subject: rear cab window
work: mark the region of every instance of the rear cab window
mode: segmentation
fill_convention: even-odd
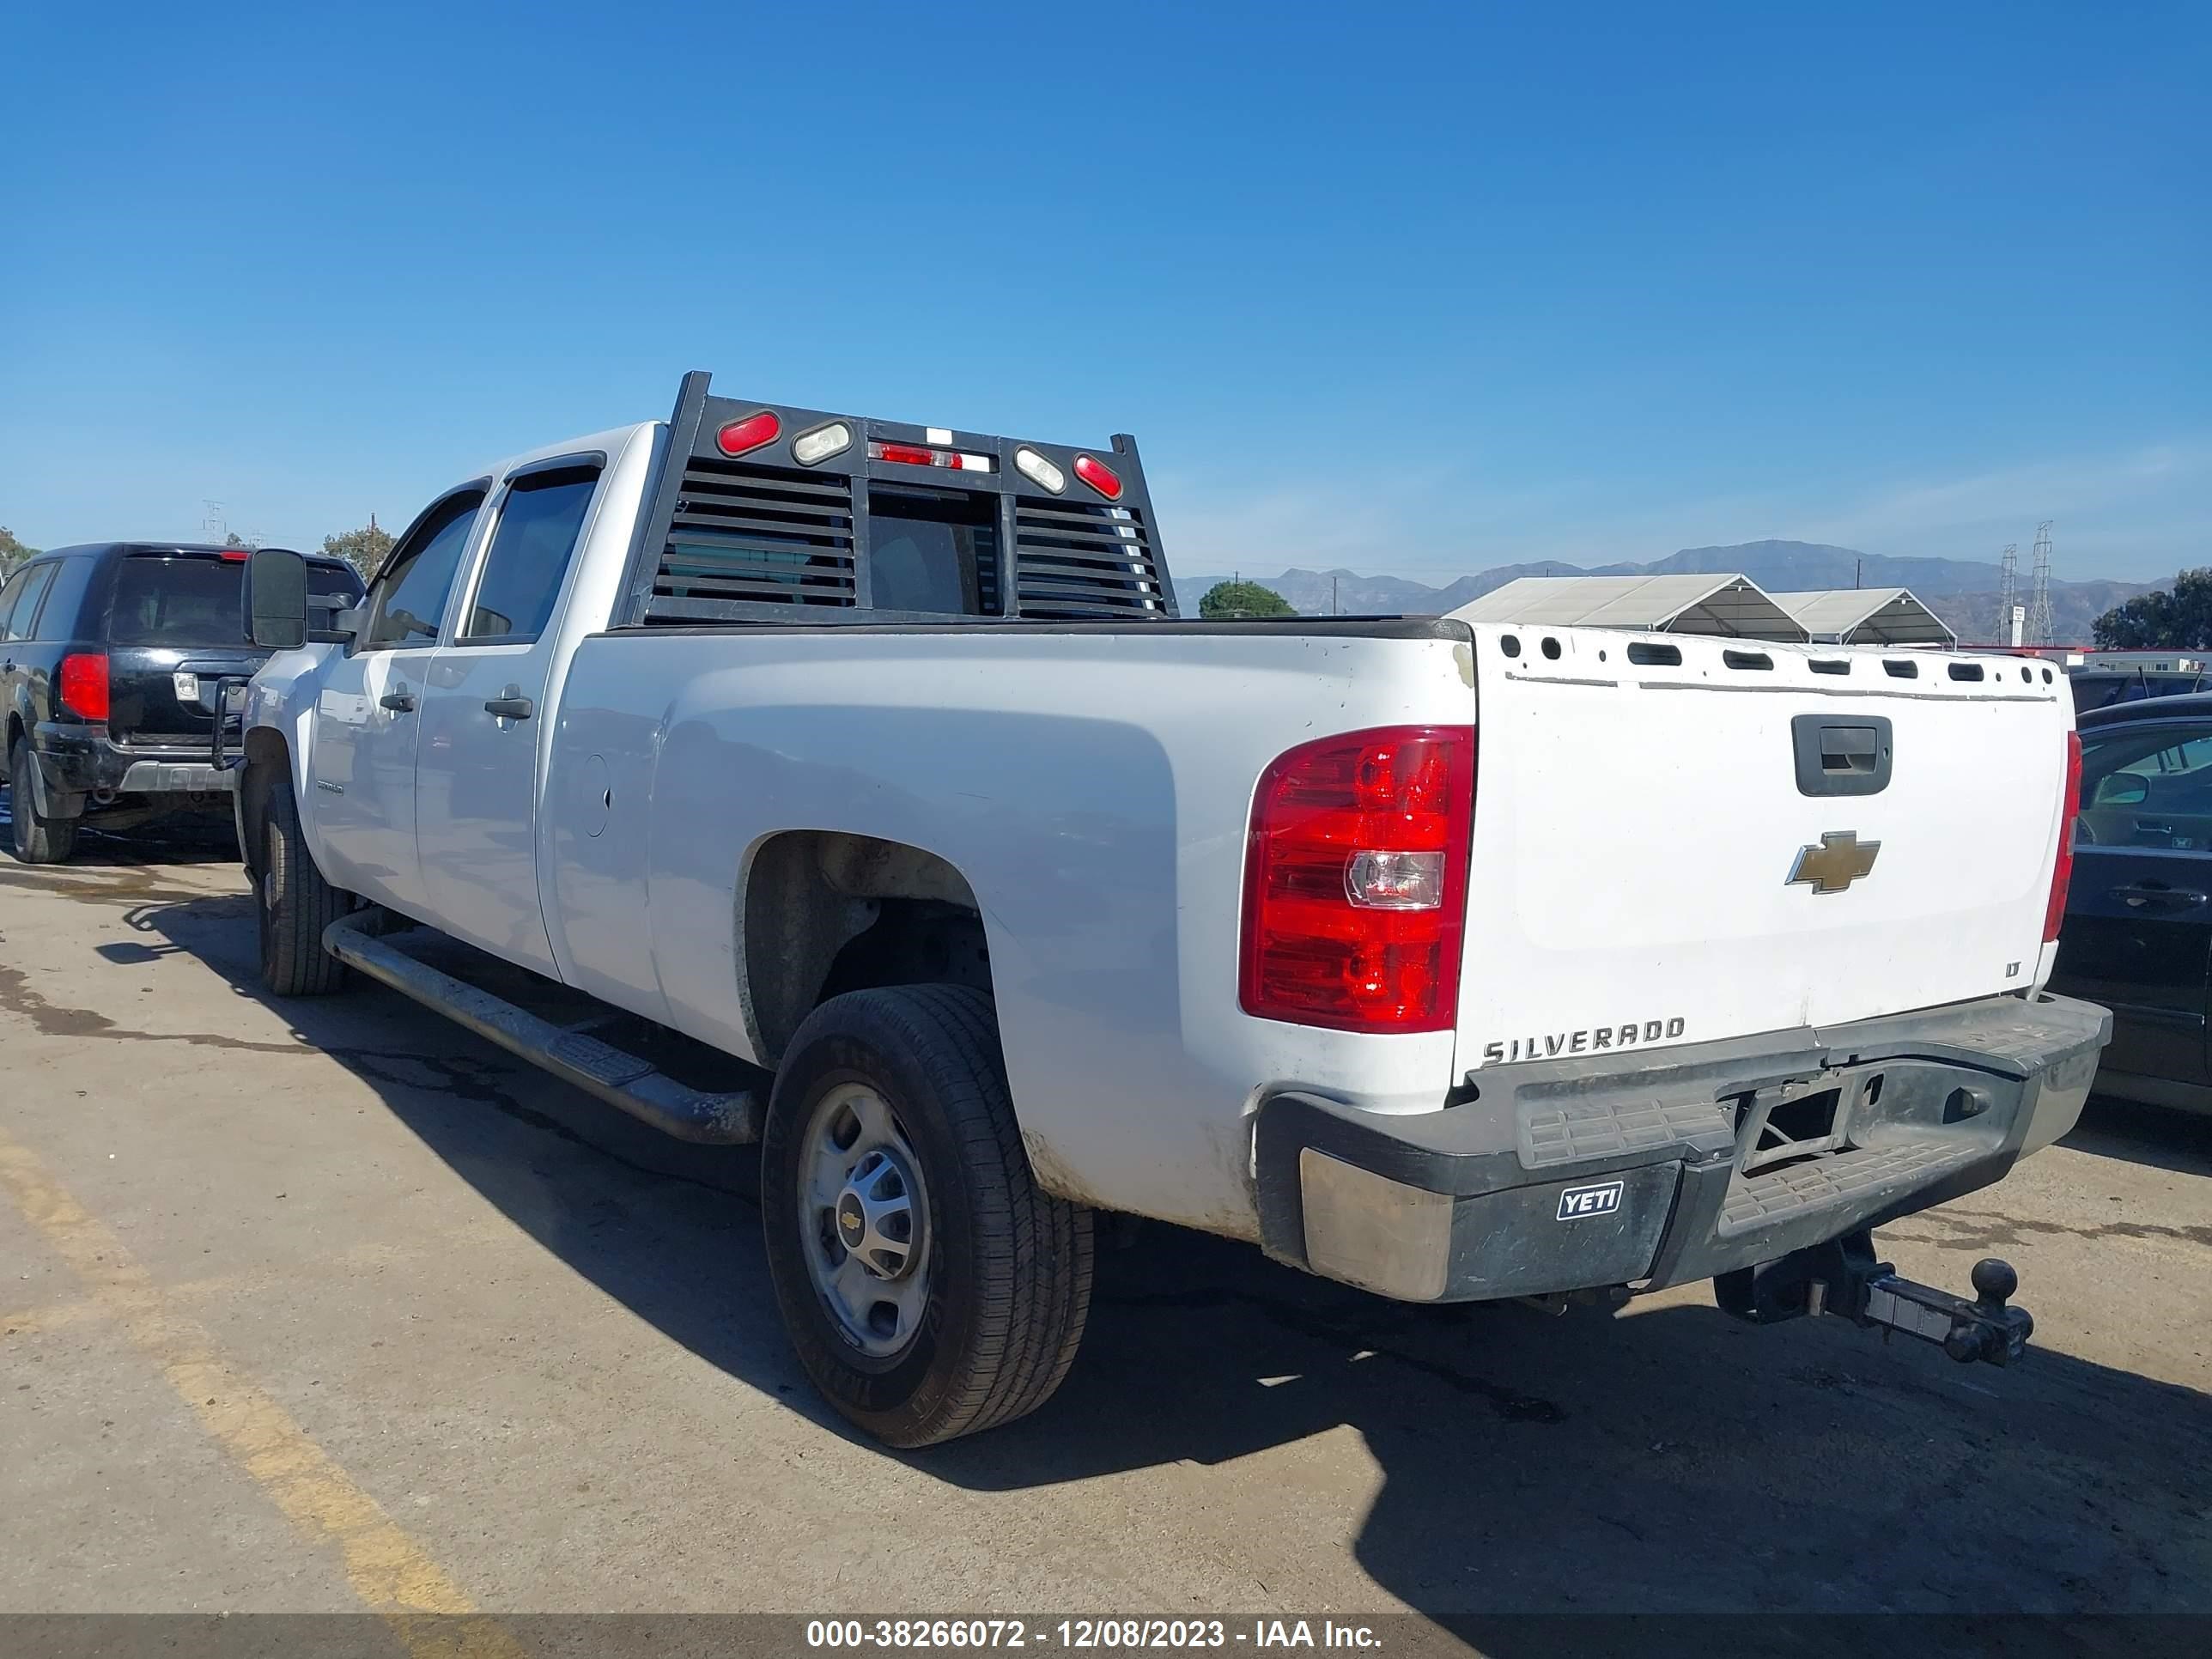
[[[996,614],[997,520],[994,499],[984,495],[878,483],[870,491],[872,603],[877,609],[954,616]]]

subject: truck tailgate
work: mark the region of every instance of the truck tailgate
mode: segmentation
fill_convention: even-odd
[[[1478,758],[1472,872],[1457,1029],[1462,1067],[1686,1042],[1856,1020],[2033,986],[2045,970],[2042,936],[2060,826],[2071,708],[2063,677],[2017,658],[1478,623]],[[1886,780],[1875,748],[1888,747]]]

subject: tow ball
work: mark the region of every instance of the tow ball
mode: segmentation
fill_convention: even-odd
[[[1863,1328],[1899,1333],[1937,1345],[1954,1361],[2005,1365],[2022,1357],[2034,1323],[2027,1310],[2007,1305],[2019,1285],[2016,1270],[2002,1260],[1984,1257],[1972,1268],[1972,1300],[1899,1277],[1891,1264],[1876,1260],[1870,1231],[1861,1231],[1827,1243],[1800,1249],[1776,1261],[1720,1275],[1715,1280],[1716,1299],[1723,1310],[1753,1323],[1767,1324],[1809,1315],[1839,1316]]]

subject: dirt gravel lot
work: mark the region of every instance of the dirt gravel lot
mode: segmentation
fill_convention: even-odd
[[[1826,1322],[1755,1332],[1724,1319],[1701,1287],[1650,1298],[1620,1316],[1405,1309],[1269,1266],[1250,1250],[1158,1227],[1105,1254],[1087,1346],[1062,1395],[1019,1426],[921,1455],[890,1455],[854,1440],[811,1395],[788,1354],[763,1274],[747,1157],[670,1144],[380,989],[276,1006],[255,988],[252,904],[235,866],[185,848],[90,842],[79,863],[49,872],[0,861],[0,1612],[483,1610],[1420,1613],[1492,1652],[1515,1650],[1513,1613],[1547,1609],[2212,1612],[2212,1124],[2109,1107],[2001,1186],[1884,1232],[1885,1251],[1913,1275],[1960,1287],[1978,1255],[2007,1255],[2039,1328],[2025,1368],[1969,1370]]]

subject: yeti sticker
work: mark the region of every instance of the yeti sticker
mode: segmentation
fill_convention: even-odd
[[[1610,1182],[1565,1188],[1560,1194],[1556,1219],[1561,1222],[1614,1213],[1619,1210],[1624,1190],[1624,1182],[1614,1181]]]

